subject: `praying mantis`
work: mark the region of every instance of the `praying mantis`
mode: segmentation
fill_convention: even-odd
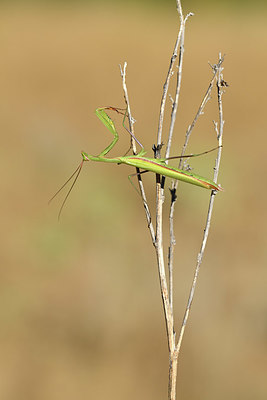
[[[97,108],[95,112],[100,121],[107,127],[114,137],[111,143],[97,156],[90,155],[85,152],[81,152],[82,157],[82,161],[75,171],[70,177],[51,199],[50,201],[64,188],[71,179],[75,176],[74,180],[64,200],[59,212],[59,217],[66,201],[73,187],[77,180],[83,166],[83,163],[87,161],[103,162],[108,163],[124,164],[144,170],[138,174],[148,171],[177,180],[183,181],[207,189],[218,191],[223,191],[222,187],[213,181],[187,171],[170,166],[166,162],[167,160],[177,158],[182,158],[178,156],[166,158],[153,158],[145,157],[146,152],[142,145],[134,135],[124,126],[124,121],[126,116],[126,112],[124,115],[123,125],[132,136],[141,148],[140,152],[136,155],[124,156],[120,156],[113,158],[105,157],[115,145],[119,138],[119,136],[113,121],[106,112],[106,110],[111,110],[123,114],[118,108],[112,107],[100,107],[102,108]],[[214,150],[214,149],[207,151],[202,153],[185,156],[181,156],[184,158],[202,155]],[[129,175],[130,180],[131,175]]]

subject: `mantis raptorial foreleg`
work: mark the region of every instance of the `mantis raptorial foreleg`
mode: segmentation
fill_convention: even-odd
[[[123,126],[126,130],[131,136],[139,145],[143,150],[144,147],[132,132],[127,128],[125,124],[125,120],[127,115],[127,111],[126,109],[124,113],[120,111],[125,110],[121,108],[109,107],[107,107],[103,109],[110,110],[111,110],[123,115],[124,115],[123,121],[122,124]]]

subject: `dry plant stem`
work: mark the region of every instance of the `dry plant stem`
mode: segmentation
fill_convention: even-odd
[[[164,262],[164,258],[162,236],[162,209],[160,206],[162,202],[161,183],[157,181],[156,190],[157,190],[156,195],[157,202],[156,205],[156,242],[155,244],[158,267],[161,294],[163,303],[167,334],[169,354],[173,353],[175,346],[175,341],[174,324],[173,315],[169,300],[169,296],[166,276]]]
[[[181,33],[179,57],[177,75],[176,87],[175,98],[172,106],[171,121],[170,125],[167,145],[166,149],[165,158],[169,158],[171,146],[176,117],[179,101],[180,92],[181,88],[182,74],[183,63],[184,51],[185,29],[185,25],[187,21],[190,16],[195,15],[192,13],[188,13],[184,20],[182,13],[180,16],[180,31]],[[181,8],[178,8],[179,12],[183,13],[182,12]]]
[[[185,140],[181,153],[182,157],[185,154],[189,141],[192,132],[200,116],[204,113],[204,109],[206,105],[210,99],[212,89],[217,78],[218,81],[218,68],[213,69],[214,73],[209,85],[199,107],[193,120],[186,131]],[[174,233],[174,229],[173,222],[175,206],[175,198],[172,198],[170,210],[169,221],[170,238],[170,242],[168,256],[168,263],[170,286],[170,298],[173,299],[173,290],[172,285],[173,279],[172,275],[173,275],[174,250],[175,242],[176,244]],[[178,181],[172,181],[172,186],[171,190],[175,193],[177,189],[178,185]],[[181,158],[179,162],[179,168],[182,168],[183,159]],[[219,62],[218,65],[221,65],[223,61],[223,57]],[[172,305],[172,299],[171,302]]]
[[[205,94],[197,112],[191,124],[188,128],[186,134],[185,140],[181,154],[182,156],[185,154],[186,150],[192,131],[195,126],[198,119],[203,113],[205,107],[207,103],[210,99],[211,92],[213,87],[216,80],[218,80],[219,68],[222,64],[224,60],[224,56],[221,59],[220,57],[218,64],[215,66],[210,66],[214,69],[213,70],[214,73],[208,88]],[[182,167],[183,160],[181,157],[178,168]],[[176,188],[177,186],[177,180],[176,183]]]
[[[178,66],[176,83],[175,98],[173,102],[171,116],[171,120],[166,150],[165,157],[168,158],[170,154],[171,147],[173,134],[177,113],[178,108],[182,77],[183,60],[184,52],[185,29],[185,25],[188,18],[194,14],[192,13],[187,14],[185,19],[182,12],[181,3],[177,1],[177,9],[179,13],[180,19],[180,32],[179,30],[180,38],[180,46]],[[169,247],[168,258],[169,284],[169,291],[170,305],[173,312],[173,263],[169,261],[173,258],[173,254],[171,254],[171,249],[173,249],[175,242],[174,235],[171,235],[172,246]],[[162,188],[165,184],[165,177],[162,177]],[[173,229],[173,225],[172,228],[169,229]]]
[[[176,41],[171,59],[168,72],[167,75],[163,88],[163,92],[161,102],[159,119],[158,128],[157,143],[159,146],[162,142],[162,135],[164,118],[166,101],[169,88],[170,80],[173,74],[173,67],[175,63],[177,56],[178,49],[182,32],[181,29],[181,25],[180,28]]]
[[[146,217],[153,245],[155,246],[155,234],[154,229],[151,218],[151,214],[149,209],[143,184],[139,168],[136,168],[141,197],[142,197],[143,203],[145,210]],[[131,113],[130,105],[129,101],[128,92],[126,84],[126,72],[127,64],[125,61],[122,69],[121,65],[119,66],[122,79],[122,83],[124,95],[125,100],[126,104],[130,131],[134,134],[134,128],[133,119]],[[137,154],[136,146],[136,142],[134,140],[132,136],[131,139],[131,144],[133,151],[134,154]]]
[[[174,324],[172,306],[172,300],[170,301],[169,293],[164,262],[163,242],[162,213],[164,198],[164,186],[159,175],[156,175],[156,239],[155,244],[158,267],[161,294],[163,303],[166,325],[168,342],[169,354],[172,354],[175,347],[175,339]],[[179,61],[180,70],[178,69],[176,97],[173,107],[173,116],[172,120],[174,124],[177,109],[180,87],[181,70],[183,57],[181,55],[181,51],[183,55],[183,44],[184,34],[185,22],[182,11],[180,0],[177,0],[177,8],[180,19],[180,26],[170,63],[166,79],[163,88],[163,92],[160,109],[157,144],[158,149],[161,144],[165,109],[167,94],[168,93],[170,80],[173,74],[173,69],[178,53],[178,49],[180,44],[180,63]],[[170,148],[171,139],[169,142],[169,150]],[[160,156],[160,150],[157,155]]]
[[[190,312],[195,291],[198,277],[207,241],[208,238],[211,220],[214,203],[216,192],[212,191],[210,198],[209,206],[204,231],[201,247],[198,256],[193,280],[184,316],[178,339],[176,347],[174,352],[172,356],[173,362],[173,371],[170,371],[170,380],[169,384],[174,386],[170,388],[171,392],[170,399],[174,399],[176,390],[176,378],[171,375],[177,375],[177,369],[178,359],[185,330],[188,319]],[[219,120],[219,128],[217,123],[215,123],[215,130],[217,134],[217,138],[219,143],[219,147],[215,164],[213,181],[217,182],[221,157],[222,149],[223,128],[224,124],[223,118],[222,97],[223,91],[221,83],[223,78],[222,75],[222,66],[223,59],[219,53],[219,63],[213,67],[213,68],[217,75],[217,90],[218,98]]]
[[[169,293],[167,282],[164,262],[163,243],[163,235],[162,222],[164,195],[164,177],[161,182],[160,175],[157,175],[156,180],[156,250],[161,292],[163,302],[167,333],[169,352],[169,374],[168,399],[175,399],[176,395],[177,358],[176,360],[174,356],[175,352],[175,341],[174,322],[172,306],[173,303],[172,298],[173,294],[172,285],[172,271],[169,271]],[[163,89],[163,93],[161,102],[157,142],[158,148],[162,142],[162,133],[166,101],[170,80],[173,73],[173,67],[177,57],[179,44],[180,48],[178,67],[175,99],[173,103],[172,114],[166,153],[166,158],[169,154],[171,145],[173,131],[178,105],[181,83],[184,47],[184,35],[186,19],[184,19],[180,0],[177,0],[177,8],[180,19],[180,26],[179,31],[171,59],[169,68]]]
[[[183,34],[187,17],[184,19],[180,0],[176,0],[178,13],[180,18],[180,26],[177,38],[175,44],[170,63],[166,79],[163,88],[163,92],[161,102],[159,120],[158,126],[157,143],[159,146],[162,142],[162,135],[164,118],[166,101],[169,88],[170,80],[173,74],[173,69],[176,59],[178,55],[178,48],[180,44],[182,34]],[[194,14],[189,14],[192,15]]]
[[[160,285],[164,308],[164,312],[166,323],[168,342],[169,351],[173,351],[175,345],[173,327],[173,318],[171,310],[169,303],[167,282],[165,272],[164,264],[163,249],[162,242],[160,243],[156,240],[152,223],[151,219],[151,215],[148,206],[141,177],[139,169],[137,169],[138,181],[142,198],[146,213],[146,217],[148,222],[148,226],[151,234],[152,242],[156,249],[158,263],[158,267],[160,279]],[[132,133],[134,133],[133,128],[133,122],[130,108],[127,88],[126,83],[126,70],[127,64],[125,61],[123,68],[123,70],[120,66],[124,95],[128,114],[129,122],[129,126]],[[136,144],[133,139],[132,142],[133,152],[136,153]],[[155,215],[158,222],[162,216],[162,212],[160,216]],[[162,235],[158,236],[163,240],[162,239]],[[160,225],[162,225],[162,221],[160,221]]]
[[[206,245],[209,231],[214,201],[216,192],[214,190],[211,194],[207,218],[201,247],[197,259],[194,277],[177,343],[174,328],[173,303],[173,257],[175,241],[173,226],[174,207],[176,196],[177,182],[172,183],[172,199],[170,213],[170,244],[168,257],[169,275],[169,286],[167,280],[164,261],[162,220],[163,216],[164,188],[164,177],[161,179],[160,175],[156,175],[156,234],[155,234],[147,201],[139,169],[137,169],[138,181],[153,245],[155,246],[157,259],[161,293],[163,304],[168,343],[169,355],[169,371],[168,400],[176,400],[176,387],[178,360],[182,342],[194,295],[201,263]],[[185,26],[187,20],[191,13],[184,18],[180,0],[176,0],[178,13],[180,20],[180,26],[163,89],[160,111],[157,140],[157,157],[160,157],[160,146],[162,142],[162,135],[165,109],[167,96],[175,62],[178,55],[178,49],[180,46],[177,74],[175,98],[172,105],[171,121],[165,157],[169,157],[173,132],[178,107],[181,84],[183,60],[184,48]],[[222,70],[221,66],[223,59],[220,54],[218,64],[212,66],[214,74],[194,119],[192,123],[188,128],[184,144],[181,155],[184,155],[192,131],[199,117],[203,112],[205,106],[210,98],[210,94],[216,80],[217,81],[219,116],[219,128],[217,123],[214,123],[218,141],[220,146],[222,145],[223,124],[222,97],[222,85],[220,85],[222,78]],[[124,63],[123,70],[120,66],[124,94],[127,110],[130,130],[134,133],[133,121],[131,113],[126,83],[126,71],[127,63]],[[218,173],[222,148],[219,147],[214,172],[214,181],[217,182]],[[136,154],[136,142],[132,139],[133,154]],[[180,166],[182,165],[183,160],[181,159]]]

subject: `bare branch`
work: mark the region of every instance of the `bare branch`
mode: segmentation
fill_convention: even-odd
[[[180,27],[181,35],[180,46],[178,66],[177,72],[176,89],[175,94],[175,98],[173,102],[171,117],[171,121],[170,125],[166,151],[165,156],[167,158],[168,158],[170,153],[171,145],[176,118],[179,102],[179,98],[180,94],[182,77],[183,59],[184,53],[185,28],[186,21],[187,21],[189,17],[194,15],[193,13],[189,13],[184,20],[182,14],[180,16],[181,25]]]
[[[159,273],[161,293],[163,301],[169,347],[169,373],[168,400],[174,400],[176,396],[177,359],[175,349],[175,339],[173,309],[173,272],[169,268],[169,294],[168,291],[163,254],[163,241],[162,216],[164,197],[164,185],[165,179],[156,174],[156,244],[155,246],[157,254],[158,269]],[[162,144],[162,134],[166,100],[169,88],[170,79],[173,74],[173,69],[178,53],[178,49],[180,45],[175,98],[172,107],[171,123],[169,133],[166,152],[166,157],[169,156],[173,132],[178,105],[181,85],[182,71],[184,48],[184,39],[185,23],[189,15],[184,19],[182,8],[180,0],[177,0],[177,9],[180,20],[180,26],[170,63],[165,83],[163,89],[163,93],[161,103],[158,129],[157,148]],[[174,234],[172,235],[173,240],[172,247],[174,246]],[[171,256],[169,252],[169,258]]]
[[[207,90],[203,98],[195,116],[192,122],[189,126],[186,132],[184,145],[183,146],[181,153],[182,157],[185,154],[191,134],[200,116],[204,114],[204,109],[206,105],[210,99],[211,92],[215,82],[217,78],[217,71],[214,71],[214,73]],[[181,157],[179,164],[179,168],[181,168],[183,160]]]
[[[169,297],[163,253],[162,209],[164,200],[164,184],[159,175],[157,175],[156,180],[156,249],[161,292],[164,308],[164,313],[166,322],[167,332],[170,353],[172,355],[175,344],[175,340],[174,325],[172,307],[173,301]],[[162,137],[166,100],[169,88],[170,80],[173,74],[173,69],[178,53],[179,44],[180,46],[179,63],[176,96],[173,105],[172,121],[174,126],[181,82],[182,60],[185,22],[182,11],[180,0],[177,0],[177,8],[180,19],[180,27],[170,62],[169,68],[163,89],[160,111],[157,142],[157,147],[160,148],[162,141]],[[168,141],[168,152],[170,148],[173,127],[170,130],[170,138]],[[169,280],[169,288],[172,297],[172,280]],[[160,152],[158,150],[158,156],[160,156]],[[172,375],[172,370],[170,367],[170,372]]]
[[[200,105],[192,122],[189,126],[186,132],[184,144],[181,152],[181,156],[185,155],[186,150],[188,145],[191,134],[200,116],[204,114],[204,109],[211,97],[211,92],[213,88],[215,82],[218,78],[218,71],[217,66],[211,66],[213,70],[213,76],[205,93]],[[172,196],[170,208],[169,220],[170,232],[170,239],[168,265],[169,270],[171,275],[173,273],[174,251],[175,242],[173,222],[175,205],[176,197],[176,193],[178,185],[178,181],[172,181],[172,189],[171,187]],[[183,158],[180,157],[179,168],[183,168]],[[219,62],[221,66],[223,60]],[[169,281],[174,281],[171,277]]]
[[[178,358],[186,326],[191,308],[192,303],[195,291],[200,268],[204,254],[209,233],[210,226],[216,191],[212,191],[210,199],[209,205],[203,237],[201,246],[199,254],[198,254],[195,272],[187,304],[181,328],[175,352]],[[222,149],[223,128],[224,124],[223,116],[222,97],[223,92],[221,83],[223,79],[222,74],[223,69],[221,66],[223,61],[223,57],[219,53],[219,61],[217,65],[213,66],[214,71],[218,72],[217,79],[217,87],[218,101],[219,117],[218,140],[219,144],[217,156],[215,164],[213,181],[217,182],[221,157]]]
[[[150,212],[146,197],[146,196],[139,168],[136,168],[141,197],[142,197],[143,203],[145,210],[146,218],[148,223],[148,227],[150,232],[152,242],[155,247],[155,234]],[[122,69],[121,65],[119,66],[122,79],[122,83],[125,101],[127,109],[127,112],[129,124],[129,128],[132,134],[134,134],[134,121],[132,117],[131,112],[126,81],[126,74],[127,62],[124,62],[123,69]],[[137,154],[136,147],[136,143],[132,135],[131,137],[131,143],[134,155],[135,154]]]
[[[180,0],[177,0],[177,8],[180,19],[180,25],[179,30],[170,62],[168,71],[165,82],[163,88],[163,92],[161,102],[160,110],[158,128],[157,143],[159,146],[162,142],[162,138],[163,126],[165,110],[166,100],[169,88],[170,80],[173,74],[173,69],[176,59],[178,55],[178,49],[184,27],[184,19]]]

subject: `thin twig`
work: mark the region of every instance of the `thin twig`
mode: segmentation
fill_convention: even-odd
[[[176,120],[180,94],[182,78],[183,61],[184,51],[185,29],[185,24],[189,17],[194,15],[193,13],[189,13],[185,18],[183,16],[181,4],[178,0],[177,4],[177,8],[180,18],[180,42],[179,59],[178,63],[176,83],[175,98],[172,102],[172,106],[171,119],[168,138],[165,156],[166,160],[169,157],[170,153],[173,135],[174,128]],[[169,247],[168,258],[169,284],[169,289],[170,305],[173,310],[173,263],[169,261],[173,259],[172,249],[173,250],[175,243],[174,233],[173,226],[173,219],[170,218],[170,237],[171,243]],[[163,175],[162,180],[161,187],[164,188],[165,182],[165,178]],[[172,203],[175,203],[176,196],[172,197]],[[168,160],[165,162],[168,163]]]
[[[179,55],[179,59],[177,73],[176,90],[175,94],[175,98],[173,102],[171,117],[171,121],[170,125],[168,138],[167,145],[166,149],[165,158],[168,158],[170,154],[171,145],[176,118],[179,102],[179,98],[180,94],[182,77],[183,62],[184,52],[185,30],[185,24],[189,17],[194,15],[193,13],[188,13],[184,20],[183,17],[184,16],[180,16],[181,25],[180,29],[181,33],[180,48]],[[181,10],[179,6],[178,10]]]
[[[224,57],[222,57],[219,61],[218,65],[214,66],[210,66],[213,68],[213,76],[211,80],[207,90],[204,96],[197,112],[191,124],[188,128],[186,133],[185,140],[182,150],[181,155],[182,157],[185,153],[188,145],[189,139],[199,117],[204,114],[204,109],[207,103],[210,99],[211,92],[213,88],[214,84],[215,81],[218,80],[218,69],[224,61]],[[181,168],[183,160],[181,157],[178,168]]]
[[[169,293],[168,290],[163,254],[163,235],[162,222],[164,195],[164,177],[161,179],[160,175],[156,174],[156,250],[160,283],[161,293],[163,302],[169,348],[169,373],[168,396],[168,400],[175,400],[176,394],[177,360],[175,350],[175,339],[173,309],[173,286],[172,271],[169,270]],[[176,89],[176,95],[173,104],[170,129],[166,153],[166,158],[169,155],[173,131],[178,105],[181,83],[182,69],[183,61],[185,20],[184,18],[180,0],[176,0],[178,13],[180,20],[180,26],[179,31],[171,59],[169,68],[163,89],[163,93],[161,102],[158,132],[157,147],[160,148],[162,141],[162,134],[164,117],[166,100],[169,87],[170,80],[173,73],[173,67],[177,56],[179,44],[180,47],[178,67]]]
[[[136,168],[141,197],[142,197],[143,203],[145,210],[146,218],[148,223],[148,227],[150,232],[152,242],[155,247],[155,233],[151,217],[151,215],[147,201],[143,183],[141,177],[139,168]],[[134,125],[130,107],[128,92],[126,82],[126,74],[127,62],[124,62],[123,69],[122,68],[120,64],[119,66],[122,79],[122,83],[125,101],[127,109],[127,112],[129,124],[129,128],[132,134],[134,134]],[[133,151],[134,154],[137,154],[136,146],[136,142],[131,135],[131,144]]]
[[[173,258],[175,239],[173,225],[174,206],[176,199],[177,182],[172,184],[171,193],[170,226],[170,243],[168,256],[169,276],[169,286],[167,280],[164,262],[163,239],[163,215],[164,191],[164,179],[158,174],[156,174],[156,236],[151,220],[151,215],[149,210],[139,168],[137,169],[138,181],[153,244],[155,247],[157,258],[160,287],[165,317],[169,354],[169,373],[168,396],[168,400],[175,400],[176,396],[176,387],[178,360],[182,342],[194,295],[198,276],[208,237],[212,213],[216,191],[212,191],[211,195],[203,238],[196,265],[195,272],[183,320],[177,343],[174,328],[173,299]],[[161,102],[159,121],[157,141],[154,152],[156,157],[160,157],[160,152],[162,145],[162,139],[163,125],[166,101],[168,93],[170,80],[173,73],[173,69],[178,53],[178,49],[180,45],[175,98],[173,101],[170,127],[166,151],[166,157],[169,157],[174,127],[178,108],[182,74],[184,48],[185,24],[191,13],[184,18],[180,0],[176,0],[178,13],[180,18],[180,26],[170,63],[163,91]],[[202,115],[205,107],[210,98],[210,93],[217,78],[219,118],[219,123],[214,123],[216,133],[219,144],[214,171],[214,181],[217,181],[222,149],[223,122],[222,97],[222,81],[222,66],[223,58],[220,54],[218,64],[212,66],[214,74],[193,121],[187,130],[184,144],[181,155],[184,156],[187,145],[193,129],[200,115]],[[124,95],[128,114],[130,131],[133,133],[134,130],[126,84],[126,69],[127,65],[125,62],[122,70],[120,66]],[[136,143],[132,139],[132,146],[134,154],[136,154]],[[180,166],[182,165],[184,159],[181,159]]]
[[[163,303],[167,334],[168,342],[169,354],[172,354],[175,348],[175,339],[174,326],[173,313],[170,305],[166,274],[165,269],[164,262],[164,258],[162,236],[162,212],[160,212],[160,209],[157,202],[156,205],[156,220],[157,226],[156,247],[155,245],[157,260],[161,294]],[[160,184],[157,184],[157,191],[161,189]],[[162,194],[157,193],[157,200]]]
[[[184,145],[181,152],[181,156],[185,155],[186,150],[188,145],[191,134],[200,116],[204,114],[204,109],[211,97],[211,92],[213,88],[215,81],[218,80],[218,68],[214,68],[212,65],[213,71],[213,75],[208,87],[206,91],[199,107],[192,122],[189,126],[186,132]],[[172,182],[171,193],[172,193],[170,209],[169,219],[170,241],[168,256],[168,268],[171,274],[173,273],[174,253],[175,239],[174,232],[174,228],[173,226],[174,222],[173,217],[174,219],[175,202],[177,197],[176,193],[178,185],[178,180]],[[183,158],[180,158],[179,164],[179,168],[182,168]],[[219,66],[223,63],[223,58],[219,60]],[[170,281],[173,281],[173,278],[171,276]]]
[[[164,262],[163,241],[163,233],[162,220],[164,196],[164,187],[160,175],[156,174],[156,240],[155,244],[157,259],[160,284],[161,294],[163,303],[166,325],[168,341],[169,353],[171,355],[175,347],[175,339],[174,324],[172,308],[172,300],[170,300]],[[160,148],[162,141],[162,137],[166,100],[169,88],[170,80],[173,74],[173,69],[178,53],[178,48],[183,37],[183,33],[185,24],[180,0],[177,0],[177,8],[180,19],[180,27],[171,58],[167,76],[163,88],[163,92],[161,102],[159,120],[158,128],[157,145],[158,151],[156,156],[160,157]],[[180,88],[180,81],[178,81],[178,88]],[[171,391],[169,384],[169,396]],[[177,107],[175,107],[175,113],[176,114]],[[176,98],[178,104],[178,97],[177,99]],[[175,121],[175,114],[174,118]]]
[[[196,287],[197,281],[208,237],[216,192],[212,191],[211,193],[207,217],[201,246],[199,254],[198,254],[195,272],[187,304],[181,328],[178,340],[176,347],[175,352],[178,358],[183,338],[191,307]],[[218,72],[217,79],[217,92],[218,98],[219,120],[219,129],[215,125],[215,128],[219,145],[217,156],[214,169],[214,175],[213,180],[217,182],[221,157],[222,149],[223,128],[224,124],[223,116],[222,97],[223,91],[221,83],[223,79],[222,72],[223,68],[222,67],[223,58],[219,53],[219,60],[218,64],[213,66],[213,68],[216,73]]]
[[[168,295],[168,290],[166,277],[165,273],[163,251],[163,246],[158,241],[155,237],[154,230],[151,219],[151,215],[148,206],[139,169],[137,169],[138,181],[142,198],[146,213],[146,217],[148,222],[148,226],[150,231],[152,242],[156,249],[160,282],[160,285],[164,308],[164,314],[165,316],[169,350],[173,351],[175,346],[173,330],[173,321]],[[133,126],[131,112],[130,108],[129,103],[128,93],[126,83],[126,71],[127,63],[124,63],[123,70],[120,65],[124,95],[127,108],[128,115],[129,121],[129,126],[132,133],[133,133]],[[136,153],[136,144],[132,140],[133,152]],[[159,216],[156,215],[156,220],[159,221]]]
[[[160,146],[162,142],[162,138],[163,126],[165,110],[166,101],[169,88],[170,80],[173,74],[173,67],[175,63],[178,53],[178,48],[180,43],[183,27],[184,20],[181,5],[180,0],[177,0],[177,8],[180,19],[180,25],[179,30],[175,44],[171,59],[166,79],[163,88],[163,92],[161,102],[159,118],[158,129],[157,142],[158,146]]]
[[[172,307],[173,303],[172,274],[169,273],[169,292],[168,294],[166,275],[163,254],[163,243],[162,236],[163,238],[162,221],[162,211],[164,199],[164,185],[161,184],[162,181],[160,176],[156,174],[156,246],[158,266],[160,281],[160,285],[164,308],[164,312],[166,321],[168,339],[169,343],[169,350],[175,346],[173,332],[169,332],[168,325],[173,330],[174,325]],[[163,88],[163,92],[161,102],[158,127],[157,146],[159,150],[162,142],[162,135],[166,101],[169,88],[170,80],[173,74],[173,69],[178,53],[178,49],[183,35],[184,23],[184,19],[180,0],[177,0],[177,8],[180,19],[180,25],[179,30],[175,44],[166,78]],[[178,88],[180,86],[180,82],[177,77]],[[172,343],[170,343],[170,338],[172,335]],[[160,151],[158,151],[158,157],[160,157]],[[172,321],[167,321],[169,317]],[[175,109],[175,116],[177,107]],[[165,296],[162,294],[165,293]]]

